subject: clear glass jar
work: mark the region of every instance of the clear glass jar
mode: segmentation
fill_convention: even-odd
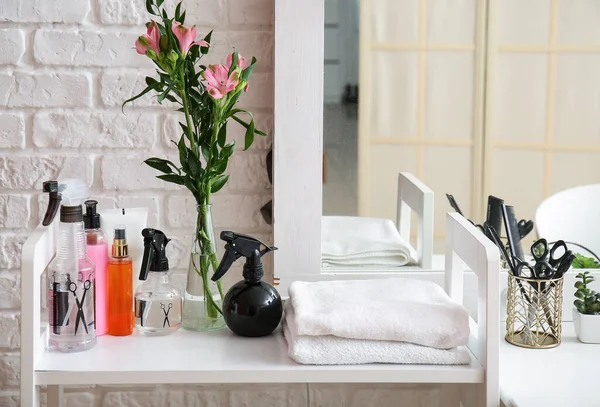
[[[200,331],[212,331],[222,329],[226,326],[222,313],[222,304],[224,296],[221,281],[213,282],[211,279],[219,264],[215,247],[215,239],[212,218],[211,205],[197,205],[197,219],[194,237],[192,244],[183,305],[183,328],[187,330]]]
[[[139,332],[148,336],[155,336],[166,335],[174,332],[180,328],[182,316],[182,296],[180,291],[175,285],[171,283],[168,272],[164,271],[159,272],[151,271],[148,275],[147,280],[140,285],[137,290],[135,296],[135,325]]]

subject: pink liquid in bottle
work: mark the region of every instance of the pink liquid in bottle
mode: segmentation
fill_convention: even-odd
[[[88,230],[88,238],[87,253],[89,257],[96,265],[95,284],[95,323],[97,336],[104,335],[107,333],[107,273],[108,251],[107,242],[103,239],[91,239]],[[96,244],[89,244],[92,242]]]

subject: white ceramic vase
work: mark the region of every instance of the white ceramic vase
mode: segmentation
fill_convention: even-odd
[[[585,343],[600,344],[600,315],[592,315],[582,314],[575,308],[573,308],[573,318],[575,331],[578,338],[581,342]]]

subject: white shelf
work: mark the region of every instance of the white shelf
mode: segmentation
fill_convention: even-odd
[[[386,365],[314,366],[297,364],[287,356],[287,344],[280,330],[270,336],[261,338],[241,338],[226,330],[208,333],[198,333],[181,330],[170,336],[158,337],[143,337],[136,335],[125,337],[101,336],[94,348],[84,352],[67,354],[55,352],[44,353],[35,371],[37,385],[80,384],[104,384],[127,383],[137,384],[164,383],[350,383],[483,383],[485,370],[471,353],[471,364],[460,366],[408,365]]]
[[[568,406],[587,407],[598,407],[600,403],[600,387],[597,383],[598,362],[600,358],[600,345],[586,344],[579,342],[575,335],[572,323],[563,323],[562,343],[558,347],[551,349],[528,349],[515,346],[506,342],[503,336],[500,346],[500,369],[501,399],[506,407],[564,407]],[[506,333],[503,328],[502,334]]]

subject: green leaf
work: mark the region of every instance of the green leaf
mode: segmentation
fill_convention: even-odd
[[[211,30],[204,38],[204,40],[210,44],[213,31]],[[200,52],[204,55],[208,53],[209,49],[209,47],[201,47],[200,50]],[[205,70],[206,68],[207,67],[202,68],[201,66],[201,69]]]
[[[231,110],[237,102],[243,91],[241,88],[238,92],[233,95],[226,106],[224,110],[225,114]],[[245,110],[241,110],[240,108],[240,112],[241,111],[247,112]]]
[[[146,10],[152,15],[156,15],[154,11],[153,10],[153,0],[146,0]]]
[[[177,20],[180,16],[180,11],[182,4],[183,3],[179,2],[176,7],[175,12],[175,19]]]
[[[239,58],[238,52],[236,48],[234,48],[232,59],[232,62],[229,68],[228,75],[229,77],[237,67]]]
[[[229,175],[221,175],[212,181],[211,186],[211,193],[215,193],[222,189],[227,182],[229,178]]]
[[[184,185],[184,180],[180,175],[172,174],[168,174],[164,175],[160,175],[156,177],[162,180],[180,185]]]
[[[574,285],[574,287],[579,289],[584,288],[585,288],[585,286],[582,281],[577,281]]]
[[[194,151],[190,150],[188,152],[188,163],[190,170],[189,172],[193,180],[197,180],[201,177],[202,173],[202,168],[199,157],[197,157]]]
[[[219,130],[218,137],[218,144],[222,149],[225,145],[226,141],[226,137],[227,127],[225,123]]]
[[[255,129],[254,120],[252,119],[246,131],[245,136],[245,144],[244,151],[248,150],[253,143],[254,139],[254,131]]]
[[[162,12],[162,16],[164,19],[168,19],[168,16],[165,10],[163,8]]]
[[[226,159],[224,160],[219,160],[212,168],[212,173],[215,175],[223,174],[227,168],[228,162],[228,160]]]
[[[122,111],[123,111],[125,104],[126,104],[135,100],[141,97],[147,93],[153,90],[154,90],[156,85],[149,85],[142,91],[138,94],[130,98],[123,102],[122,107]]]
[[[153,168],[166,174],[170,174],[174,172],[171,167],[177,171],[178,171],[177,167],[169,160],[153,157],[144,161],[144,163]]]
[[[206,161],[207,163],[210,159],[210,149],[208,145],[203,143],[201,146],[201,149],[202,155]]]
[[[184,184],[192,193],[196,198],[199,192],[194,183],[192,179],[188,176],[186,176],[184,180]]]
[[[574,295],[578,298],[583,299],[585,298],[585,294],[581,291],[577,290],[579,291],[576,291]]]
[[[157,0],[157,6],[159,7],[163,4],[164,0]]]
[[[580,313],[585,314],[586,312],[586,307],[584,303],[580,300],[575,300],[574,303],[574,305]]]
[[[185,133],[185,136],[189,138],[188,135],[188,127],[182,123],[180,121],[179,124],[183,132],[184,135]]]
[[[180,18],[176,21],[178,21],[182,24],[184,24],[186,15],[186,11],[185,11],[181,14]]]
[[[232,155],[234,151],[235,147],[235,141],[232,141],[232,142],[224,146],[221,151],[220,156],[221,159],[229,159]]]
[[[241,77],[242,80],[248,82],[251,75],[255,67],[255,65],[257,61],[257,60],[253,55],[251,62],[251,64],[242,72]]]
[[[185,138],[186,137],[182,136],[179,141],[178,146],[179,153],[180,163],[184,172],[188,173],[190,170],[188,163],[188,149],[185,143]]]

